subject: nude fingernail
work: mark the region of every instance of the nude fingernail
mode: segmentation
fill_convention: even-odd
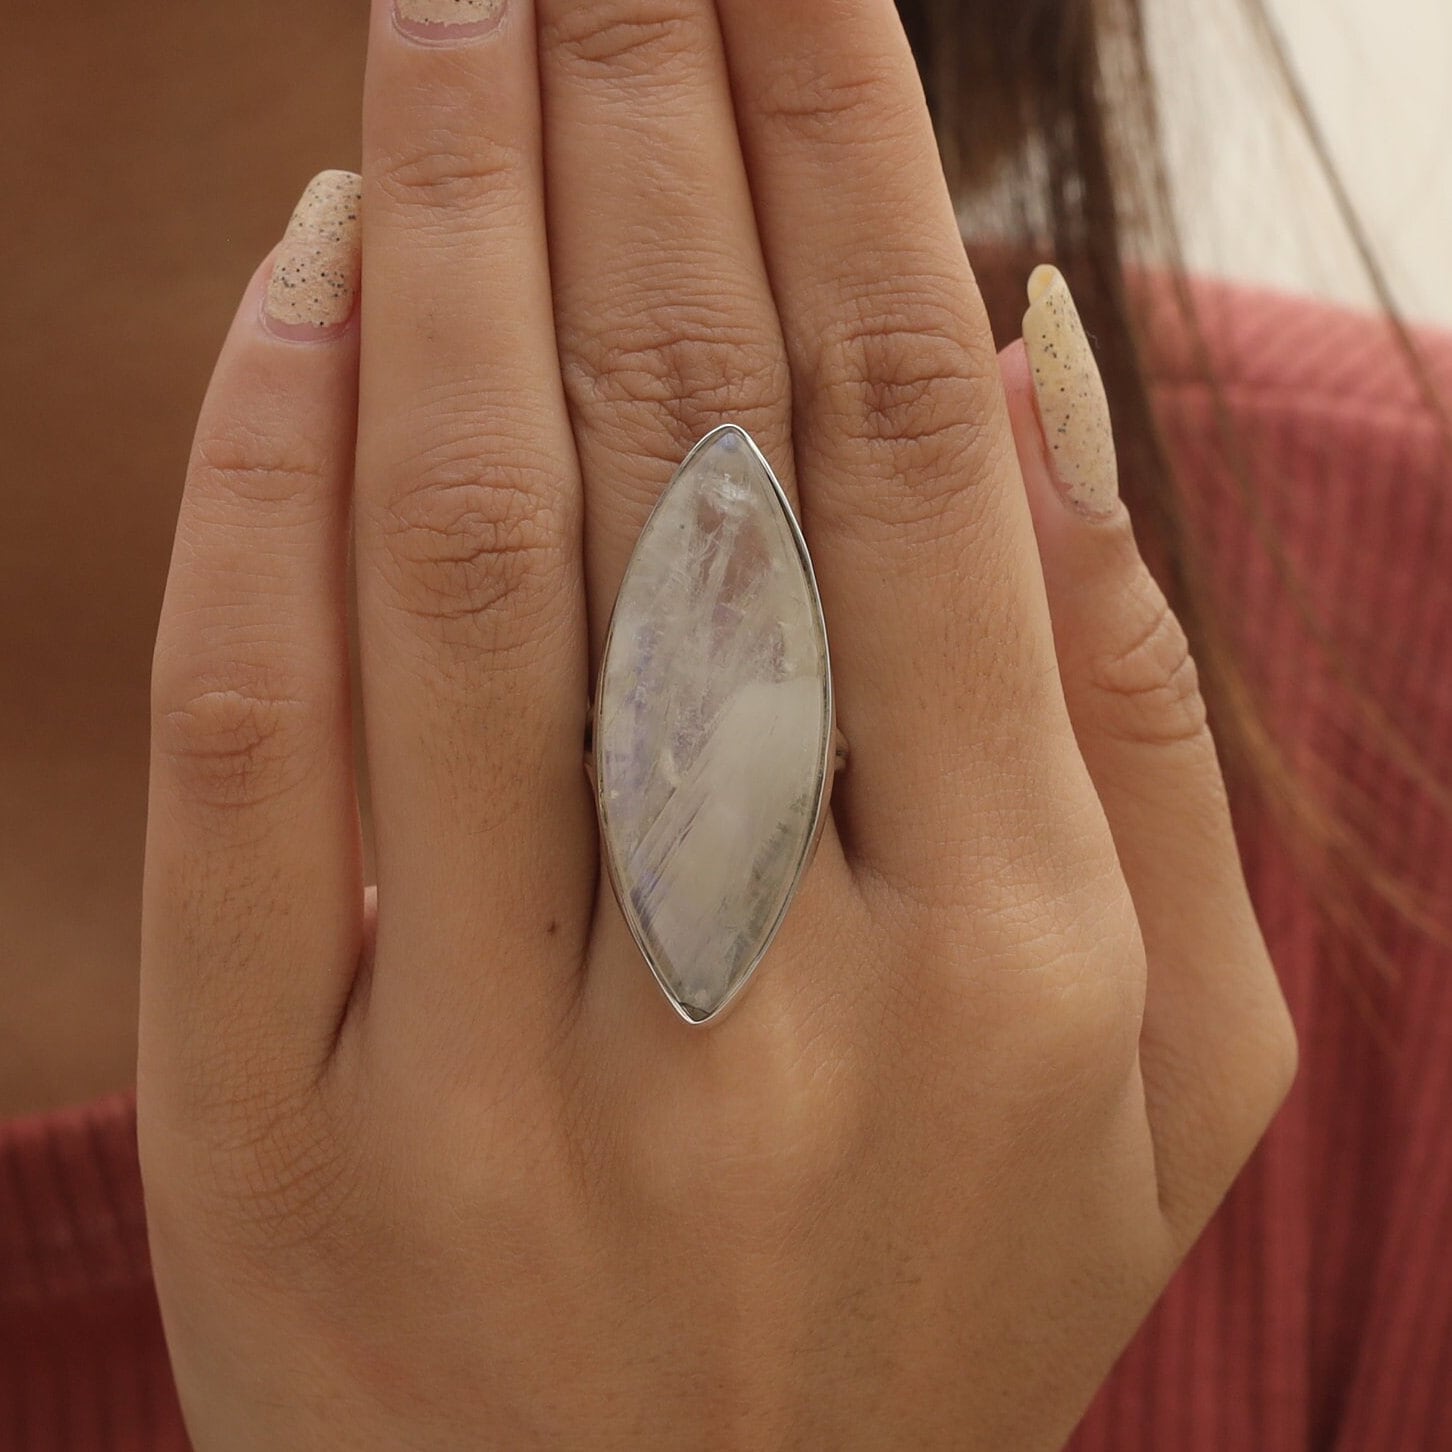
[[[496,24],[504,8],[504,0],[394,0],[394,17],[397,28],[410,37],[424,40],[453,41],[483,34]]]
[[[1117,463],[1108,403],[1101,375],[1067,282],[1057,268],[1046,264],[1034,270],[1028,285],[1029,306],[1023,322],[1023,337],[1037,401],[1039,417],[1052,471],[1063,498],[1085,514],[1102,517],[1113,512],[1119,496]]]
[[[292,340],[325,337],[342,330],[354,311],[361,274],[360,220],[361,177],[351,172],[331,169],[316,176],[302,195],[276,253],[263,307],[271,331]]]

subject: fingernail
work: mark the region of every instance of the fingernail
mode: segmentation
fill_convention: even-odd
[[[1104,516],[1114,511],[1119,495],[1117,463],[1107,396],[1093,352],[1066,280],[1055,266],[1043,265],[1035,269],[1028,283],[1029,306],[1023,322],[1023,338],[1033,381],[1041,426],[1056,484],[1069,503],[1089,516]]]
[[[351,172],[330,169],[313,178],[298,204],[276,253],[263,307],[270,330],[289,339],[322,339],[341,331],[352,315],[358,293],[361,270],[360,223],[361,177]]]
[[[397,28],[414,39],[450,42],[482,34],[495,26],[504,7],[504,0],[394,0],[394,17]]]

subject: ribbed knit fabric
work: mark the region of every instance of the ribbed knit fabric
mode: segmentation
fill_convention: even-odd
[[[1371,920],[1392,969],[1381,973],[1372,957],[1334,962],[1308,890],[1253,800],[1237,801],[1237,827],[1253,895],[1301,1035],[1302,1071],[1286,1107],[1139,1336],[1123,1356],[1071,1445],[1076,1452],[1452,1452],[1452,957],[1383,913]],[[1452,754],[1452,479],[1434,420],[1383,325],[1353,314],[1265,294],[1208,285],[1200,292],[1214,360],[1257,469],[1267,521],[1304,585],[1307,617],[1320,620],[1407,742],[1444,770]],[[147,1261],[131,1095],[0,1127],[0,1452],[170,1452],[187,1446],[169,1377]],[[1161,396],[1174,443],[1188,468],[1193,516],[1214,560],[1214,584],[1270,700],[1275,733],[1295,762],[1324,773],[1373,830],[1381,861],[1444,904],[1452,901],[1452,821],[1434,808],[1431,791],[1375,744],[1378,722],[1362,720],[1320,653],[1227,466],[1210,398],[1178,333],[1161,336]],[[1431,366],[1443,390],[1452,395],[1452,339],[1427,338]]]
[[[182,1452],[189,1447],[173,1389],[151,1278],[137,1156],[135,1098],[128,1092],[64,1113],[33,1117],[0,1125],[0,1450],[11,1452]]]

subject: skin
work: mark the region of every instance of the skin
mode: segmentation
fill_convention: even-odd
[[[362,303],[346,322],[303,335],[265,320],[276,260],[264,261],[243,298],[200,416],[156,645],[143,926],[139,1112],[155,1271],[177,1378],[196,1447],[1058,1447],[1256,1142],[1294,1074],[1295,1042],[1247,895],[1184,639],[1138,556],[1126,511],[1058,462],[1023,349],[998,358],[957,231],[907,47],[886,0],[763,8],[749,0],[515,0],[494,26],[397,25],[375,4],[363,114]],[[718,1027],[689,1033],[654,989],[603,882],[580,753],[590,676],[632,541],[675,461],[726,410],[755,434],[793,497],[817,565],[851,759],[804,889],[748,997]],[[350,761],[365,718],[378,894],[367,889]],[[357,562],[361,718],[354,706],[344,616],[350,516]]]

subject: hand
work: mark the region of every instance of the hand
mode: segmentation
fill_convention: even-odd
[[[157,649],[138,1110],[156,1276],[180,1392],[197,1449],[1050,1448],[1060,1444],[1260,1135],[1294,1072],[1294,1039],[1248,899],[1184,638],[1140,561],[1113,483],[1100,394],[1057,284],[1000,370],[939,167],[917,77],[890,0],[507,0],[407,0],[399,23],[379,0],[368,62],[362,214],[367,287],[357,314],[353,179],[327,174],[249,290],[223,351],[198,431]],[[586,703],[613,597],[645,514],[690,444],[726,419],[754,433],[799,509],[822,589],[849,762],[814,864],[766,963],[725,1022],[690,1031],[661,997],[604,883],[582,753]],[[365,894],[355,794],[345,598],[350,509],[378,892]],[[1078,412],[1031,391],[1030,362],[1066,368]]]

